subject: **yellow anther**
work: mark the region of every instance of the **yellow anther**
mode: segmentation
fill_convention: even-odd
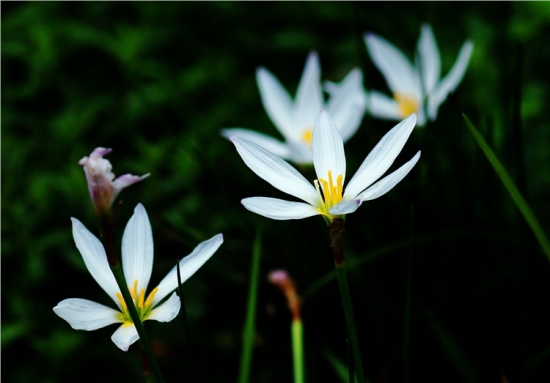
[[[400,92],[394,92],[394,98],[398,105],[398,112],[401,117],[406,117],[418,110],[419,105],[418,101],[415,96],[411,94],[407,94]]]
[[[329,209],[336,205],[342,200],[343,188],[343,175],[338,175],[336,181],[336,185],[333,183],[332,173],[329,169],[328,174],[328,183],[325,179],[320,178],[314,181],[314,184],[320,199],[320,207],[317,208],[318,211],[329,219],[333,219],[332,215],[328,213]]]
[[[136,280],[134,280],[133,287],[131,290],[129,286],[129,290],[133,299],[136,300],[137,296],[137,289],[138,281]]]
[[[153,299],[158,290],[158,287],[157,287],[153,289],[149,295],[144,305],[148,308],[149,307],[151,306]]]
[[[302,142],[303,140],[306,144],[311,145],[312,142],[313,130],[311,127],[308,127],[304,129],[301,136]]]
[[[126,304],[120,292],[116,292],[116,296],[121,304],[123,310],[126,310],[127,308]]]
[[[145,290],[143,287],[140,292],[139,299],[138,307],[141,309],[143,309],[144,305],[145,294]]]

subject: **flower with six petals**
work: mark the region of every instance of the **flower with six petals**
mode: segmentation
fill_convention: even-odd
[[[314,120],[320,108],[325,107],[334,119],[338,127],[343,140],[347,141],[357,130],[363,117],[366,106],[366,94],[362,86],[362,75],[359,69],[353,69],[340,84],[326,83],[325,87],[330,96],[329,100],[325,105],[320,82],[320,67],[318,55],[312,51],[308,57],[294,103],[288,93],[274,75],[265,68],[258,68],[256,75],[262,101],[267,113],[286,141],[282,142],[274,138],[251,130],[239,128],[224,129],[221,134],[227,137],[238,137],[253,142],[274,154],[280,157],[299,164],[312,164],[311,140],[313,128],[311,124]]]
[[[299,219],[321,214],[329,224],[335,218],[340,218],[355,211],[363,201],[375,199],[383,195],[400,182],[416,163],[420,156],[420,151],[410,160],[398,169],[375,183],[390,167],[401,150],[415,126],[416,115],[411,115],[388,132],[379,142],[367,157],[344,189],[346,173],[346,162],[342,138],[331,117],[322,109],[315,120],[312,141],[313,163],[317,177],[313,185],[309,182],[295,169],[282,159],[259,146],[239,137],[230,137],[245,164],[260,177],[276,188],[305,202],[297,202],[265,197],[256,197],[246,198],[241,201],[245,208],[264,217],[278,220]]]
[[[377,68],[382,72],[393,95],[393,99],[377,91],[369,91],[369,109],[372,115],[379,118],[394,120],[400,120],[413,113],[417,114],[419,127],[426,124],[426,114],[432,122],[436,119],[439,107],[445,100],[450,92],[454,91],[462,79],[470,59],[473,48],[473,42],[467,41],[463,44],[458,57],[450,72],[440,80],[440,55],[434,35],[429,25],[423,25],[417,47],[417,62],[414,66],[399,49],[381,37],[373,33],[365,34],[365,41],[370,55]]]
[[[78,298],[65,299],[53,308],[54,312],[69,323],[73,329],[92,331],[116,323],[122,323],[110,339],[125,352],[139,337],[137,331],[108,262],[102,243],[76,219],[72,217],[72,229],[75,242],[91,275],[117,306],[117,310],[92,301]],[[142,322],[146,320],[155,320],[161,322],[169,322],[175,318],[180,308],[180,299],[174,291],[178,284],[176,265],[158,285],[146,297],[146,293],[152,271],[153,259],[153,241],[151,227],[146,211],[142,205],[138,204],[125,229],[122,240],[122,262],[123,272],[139,316]],[[190,277],[210,258],[223,242],[223,235],[219,234],[199,244],[192,253],[179,262],[182,283]],[[169,295],[168,299],[164,300]]]

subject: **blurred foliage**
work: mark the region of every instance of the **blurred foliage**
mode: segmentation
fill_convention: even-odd
[[[239,369],[251,250],[256,227],[263,228],[262,272],[285,267],[307,295],[303,308],[308,382],[337,381],[337,376],[325,355],[346,360],[344,320],[323,220],[317,217],[299,221],[272,221],[246,211],[238,202],[246,196],[283,196],[246,167],[231,144],[219,135],[220,128],[240,126],[279,136],[262,107],[254,77],[257,66],[266,66],[294,94],[309,50],[319,51],[323,80],[340,81],[354,66],[363,69],[366,89],[387,90],[386,83],[369,58],[362,37],[367,30],[380,34],[412,57],[422,22],[431,23],[442,55],[442,72],[447,74],[466,38],[475,42],[474,52],[463,82],[440,108],[438,120],[415,132],[396,161],[397,167],[421,148],[422,158],[410,175],[385,197],[366,203],[347,219],[347,248],[357,324],[368,380],[384,382],[422,381],[471,382],[541,382],[550,379],[550,318],[547,308],[550,291],[550,265],[492,169],[466,129],[460,113],[466,113],[498,155],[534,211],[546,233],[550,233],[550,126],[550,71],[550,7],[547,2],[445,3],[321,3],[67,2],[2,2],[2,334],[3,378],[9,382],[142,381],[136,350],[123,354],[110,340],[114,325],[94,332],[75,331],[51,311],[64,298],[81,297],[112,305],[88,273],[72,239],[69,217],[76,217],[95,233],[93,212],[79,160],[98,146],[114,148],[109,157],[116,175],[152,173],[148,179],[124,191],[117,217],[120,235],[137,202],[144,203],[152,223],[156,249],[152,285],[159,281],[178,259],[190,252],[197,243],[223,231],[226,241],[218,252],[184,287],[193,358],[201,382],[236,381]],[[258,294],[256,337],[251,376],[253,382],[292,381],[288,311],[283,298],[262,276]],[[146,324],[167,381],[184,380],[182,330],[176,322]],[[353,172],[392,123],[365,116],[362,127],[346,146],[349,172]],[[403,335],[408,257],[413,252],[409,352],[410,376],[403,364]]]

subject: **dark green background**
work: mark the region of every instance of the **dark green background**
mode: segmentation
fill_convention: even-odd
[[[339,382],[324,354],[326,350],[345,361],[345,323],[336,280],[315,289],[315,283],[334,272],[325,224],[319,216],[299,221],[272,221],[246,211],[238,201],[249,196],[284,196],[247,169],[231,143],[219,135],[220,128],[242,126],[280,137],[262,107],[254,74],[260,64],[274,73],[294,96],[307,54],[314,49],[320,54],[323,80],[340,81],[354,66],[363,69],[365,88],[387,91],[386,83],[369,58],[362,37],[367,30],[380,34],[412,57],[423,22],[431,23],[442,55],[442,74],[449,71],[463,42],[469,38],[476,46],[463,82],[441,107],[437,121],[413,132],[394,168],[422,149],[422,158],[409,175],[387,195],[365,204],[347,219],[346,245],[351,287],[366,374],[371,382],[505,382],[538,382],[550,380],[550,265],[525,222],[465,126],[460,113],[466,113],[496,151],[538,217],[546,233],[550,233],[550,111],[549,3],[227,3],[90,3],[2,3],[2,377],[7,382],[142,381],[135,349],[123,354],[109,339],[116,326],[92,332],[76,331],[51,311],[64,298],[79,297],[113,305],[87,272],[71,236],[70,217],[76,217],[96,234],[93,212],[79,160],[98,146],[114,148],[109,157],[116,175],[152,173],[150,178],[124,191],[117,217],[119,237],[137,202],[143,203],[152,222],[156,256],[151,284],[155,286],[175,262],[201,241],[223,231],[226,242],[207,264],[184,285],[194,372],[185,371],[181,322],[145,323],[167,381],[235,382],[238,374],[252,244],[257,227],[262,229],[262,270],[257,311],[257,336],[251,382],[286,382],[292,380],[288,311],[280,292],[266,282],[266,274],[274,268],[288,269],[304,296],[303,312],[306,347],[306,371],[309,382]],[[372,119],[367,113],[357,134],[345,145],[350,175],[393,123]],[[408,271],[412,276],[409,348],[404,347],[405,301]],[[304,174],[313,181],[311,168]]]

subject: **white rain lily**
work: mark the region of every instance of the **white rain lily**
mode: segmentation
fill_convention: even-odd
[[[65,299],[53,308],[54,312],[69,323],[73,329],[92,331],[116,323],[123,323],[110,338],[121,350],[126,351],[139,337],[107,259],[102,243],[76,219],[72,217],[72,229],[75,242],[92,277],[117,305],[117,310],[92,301],[78,298]],[[153,241],[151,227],[146,211],[142,205],[138,204],[124,231],[122,242],[122,266],[126,281],[141,321],[154,320],[161,322],[169,322],[175,318],[180,308],[180,300],[175,291],[167,300],[161,302],[178,287],[176,265],[157,286],[146,297],[146,293],[152,271],[153,259]],[[191,254],[181,260],[179,264],[182,282],[186,281],[210,258],[223,242],[223,235],[219,234],[199,244]]]
[[[347,141],[357,130],[363,117],[366,107],[366,95],[362,85],[362,72],[358,69],[353,69],[340,84],[326,82],[325,87],[330,96],[328,103],[324,102],[320,80],[321,73],[318,55],[313,51],[308,56],[300,83],[298,87],[296,98],[293,103],[288,93],[274,75],[266,69],[261,67],[257,71],[256,76],[264,108],[271,119],[284,138],[284,143],[270,136],[247,129],[237,128],[224,129],[221,134],[227,137],[238,137],[255,143],[274,154],[298,164],[311,164],[313,159],[311,145],[313,127],[310,125],[317,115],[319,109],[324,108],[331,114],[338,127],[343,140]]]
[[[469,62],[473,47],[473,43],[469,40],[464,43],[453,67],[446,77],[440,79],[440,55],[434,35],[429,25],[423,25],[418,43],[416,66],[412,64],[402,52],[392,44],[374,33],[365,34],[365,41],[370,55],[377,68],[382,72],[393,95],[393,99],[377,91],[369,91],[369,108],[372,115],[379,118],[394,120],[400,120],[413,113],[417,114],[419,127],[426,124],[426,112],[431,122],[436,119],[439,107],[445,100],[450,92],[454,91],[462,79]]]
[[[313,163],[317,177],[313,184],[308,181],[295,169],[282,159],[253,143],[238,137],[229,137],[247,166],[259,176],[276,188],[306,202],[296,202],[264,197],[256,197],[246,198],[241,201],[245,208],[264,217],[278,220],[299,219],[321,214],[328,222],[355,211],[363,201],[375,199],[385,194],[401,181],[417,162],[420,156],[420,151],[409,161],[392,173],[375,183],[388,169],[402,149],[415,126],[416,115],[411,115],[388,132],[368,155],[356,173],[344,188],[346,173],[346,162],[342,139],[330,115],[322,109],[315,120],[312,143]]]

